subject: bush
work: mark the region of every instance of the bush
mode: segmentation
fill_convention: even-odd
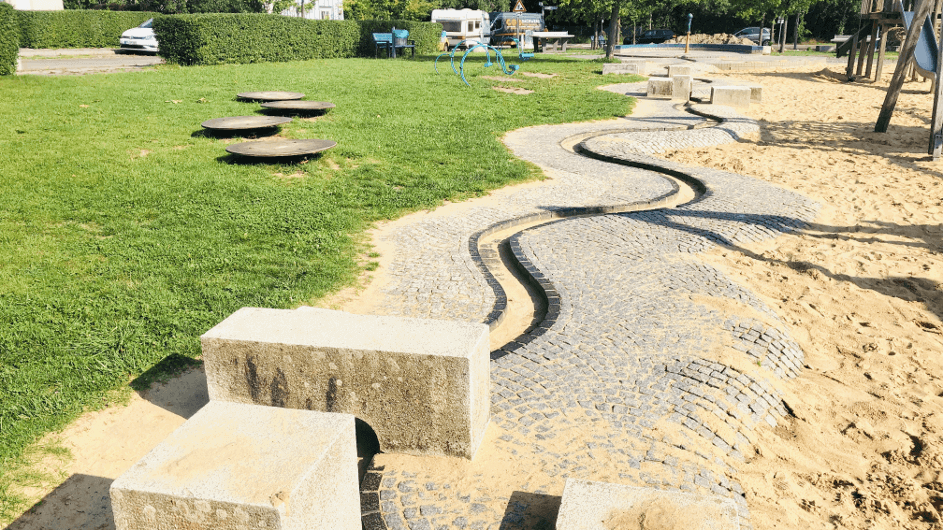
[[[124,31],[137,26],[150,18],[155,17],[156,13],[146,12],[75,10],[65,11],[18,11],[20,31],[20,46],[28,48],[75,48],[90,47],[94,48],[119,46],[119,37]]]
[[[373,32],[388,32],[394,27],[409,30],[411,39],[416,39],[417,53],[434,53],[442,30],[441,24],[397,20],[387,21],[345,21],[313,20],[265,14],[219,14],[167,15],[155,19],[154,27],[160,47],[160,54],[170,62],[186,65],[205,64],[274,62],[374,55]]]
[[[155,19],[154,28],[160,47],[160,54],[170,62],[186,65],[205,64],[274,62],[323,58],[353,57],[359,44],[360,34],[358,23],[353,21],[310,20],[271,14],[194,14],[167,16]]]
[[[17,62],[19,46],[19,34],[18,19],[15,10],[11,4],[0,2],[0,75],[11,75],[15,73]]]
[[[409,31],[409,40],[416,40],[416,54],[431,54],[437,51],[440,38],[443,27],[438,23],[397,20],[368,20],[359,22],[361,29],[361,36],[358,54],[365,57],[375,57],[375,47],[371,33],[378,32],[389,33],[393,27],[399,29],[405,29]]]

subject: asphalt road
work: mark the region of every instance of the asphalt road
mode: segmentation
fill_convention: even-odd
[[[152,54],[140,55],[118,52],[113,49],[87,49],[41,50],[21,49],[20,54],[21,66],[18,70],[18,74],[54,75],[79,75],[93,73],[103,73],[140,70],[164,63],[163,58]]]

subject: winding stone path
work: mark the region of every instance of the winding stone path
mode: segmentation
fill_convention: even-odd
[[[548,212],[579,213],[585,207],[630,208],[631,203],[654,204],[677,191],[677,183],[656,172],[627,166],[656,167],[691,183],[700,192],[698,200],[676,208],[565,218],[522,231],[510,239],[514,255],[540,284],[548,297],[548,318],[529,335],[492,354],[492,424],[474,462],[463,464],[397,455],[378,454],[360,489],[366,529],[485,529],[552,528],[566,477],[721,494],[738,502],[742,526],[750,529],[749,512],[735,472],[759,425],[774,425],[787,412],[776,389],[800,372],[803,355],[778,316],[755,295],[697,257],[718,245],[734,247],[797,229],[815,217],[819,206],[805,197],[741,175],[675,164],[649,156],[666,149],[733,141],[756,134],[758,124],[727,109],[694,108],[717,119],[713,122],[662,101],[647,101],[650,118],[529,128],[511,133],[504,140],[516,155],[539,165],[553,178],[544,185],[522,189],[490,207],[469,208],[462,216],[429,219],[402,227],[392,237],[396,253],[380,307],[390,314],[473,321],[492,321],[503,296],[469,246],[469,238],[495,224]],[[576,142],[576,153],[563,147]]]

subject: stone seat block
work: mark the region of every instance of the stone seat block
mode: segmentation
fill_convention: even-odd
[[[737,108],[748,108],[750,104],[752,91],[751,87],[739,86],[713,86],[711,89],[711,104],[724,105]]]
[[[357,530],[361,528],[354,416],[211,401],[114,482],[110,490],[116,530],[158,530],[173,529],[204,530],[232,530],[252,528],[299,530],[322,528]]]
[[[694,75],[693,68],[689,65],[673,64],[668,66],[668,78],[674,77],[678,75],[692,76]]]
[[[674,99],[686,101],[690,100],[693,86],[693,77],[688,75],[678,75],[671,78],[672,80],[672,98]]]
[[[603,69],[602,73],[605,75],[610,74],[640,74],[639,69],[637,65],[624,63],[607,63],[603,65]]]
[[[351,414],[372,426],[383,452],[472,458],[482,439],[490,417],[490,367],[488,326],[483,324],[381,316],[367,316],[316,308],[290,310],[241,308],[201,337],[210,399],[226,401]]]
[[[649,78],[647,86],[647,97],[671,97],[673,89],[673,80],[666,78]]]
[[[555,530],[600,530],[654,528],[694,530],[738,530],[740,526],[736,505],[731,499],[680,492],[637,487],[567,478]]]

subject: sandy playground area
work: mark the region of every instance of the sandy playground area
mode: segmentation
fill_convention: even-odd
[[[887,135],[872,132],[890,75],[877,84],[848,84],[836,70],[766,72],[734,76],[764,85],[764,102],[746,112],[762,123],[761,141],[672,152],[666,157],[687,164],[713,167],[749,175],[812,197],[825,205],[818,219],[808,229],[761,244],[718,250],[705,259],[760,295],[779,314],[806,353],[804,373],[781,388],[792,415],[775,428],[759,428],[754,451],[739,470],[755,528],[943,529],[943,230],[943,161],[934,163],[925,155],[932,102],[928,83],[906,83]],[[198,369],[121,405],[87,414],[46,444],[68,447],[71,457],[46,456],[39,466],[47,474],[22,490],[38,503],[11,524],[12,529],[113,529],[108,494],[109,483],[205,403],[205,379]]]

